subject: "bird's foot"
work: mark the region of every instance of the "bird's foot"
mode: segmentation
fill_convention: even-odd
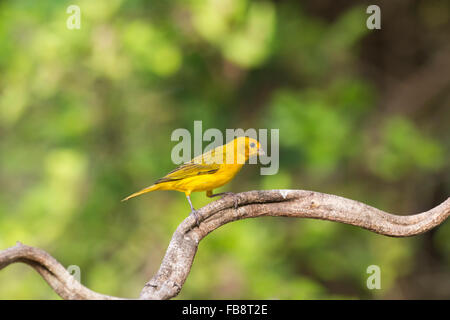
[[[190,213],[190,215],[193,215],[196,221],[196,224],[198,228],[200,223],[198,215],[197,210],[195,210],[193,209]]]
[[[221,196],[222,197],[221,199],[225,198],[226,197],[233,197],[234,205],[234,207],[237,211],[239,204],[239,196],[236,194],[232,192],[225,192],[214,194],[210,191],[206,193],[209,198]]]
[[[229,197],[233,197],[234,207],[237,211],[239,204],[239,196],[236,194],[232,192],[224,192],[223,194],[222,192],[223,197],[221,198]]]

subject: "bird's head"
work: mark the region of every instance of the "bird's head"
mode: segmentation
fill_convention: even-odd
[[[250,158],[257,155],[264,155],[265,153],[259,142],[255,139],[249,137],[243,136],[245,137],[239,137],[237,138],[233,141],[235,150],[237,151],[238,161],[240,163],[242,163],[246,161]]]

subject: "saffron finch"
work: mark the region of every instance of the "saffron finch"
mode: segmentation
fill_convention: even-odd
[[[194,214],[198,226],[198,219],[190,198],[191,193],[205,191],[208,197],[213,197],[223,195],[233,195],[233,193],[228,192],[213,194],[213,189],[220,187],[230,182],[241,169],[245,162],[251,157],[258,155],[265,155],[264,151],[258,141],[249,137],[239,137],[224,145],[220,146],[194,158],[190,161],[179,166],[165,176],[158,180],[152,185],[134,193],[122,200],[125,201],[140,195],[157,190],[175,190],[180,192],[184,192],[191,208],[191,214]],[[236,201],[234,206],[238,207]]]

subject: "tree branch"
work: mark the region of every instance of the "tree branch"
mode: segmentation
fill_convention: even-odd
[[[301,217],[334,221],[357,226],[383,235],[395,237],[405,237],[420,234],[427,231],[444,222],[450,214],[450,198],[438,206],[428,211],[418,214],[407,216],[401,216],[390,214],[356,201],[332,195],[309,191],[297,190],[270,190],[266,191],[250,191],[229,196],[213,202],[198,210],[198,215],[201,222],[198,228],[194,216],[187,217],[178,227],[173,235],[159,270],[145,286],[140,295],[140,299],[169,299],[176,296],[180,291],[189,273],[200,241],[208,234],[226,223],[247,218],[266,216]],[[97,293],[85,287],[75,280],[63,266],[43,250],[19,244],[0,252],[0,270],[10,264],[17,262],[23,262],[34,268],[48,283],[58,295],[65,299],[122,299]],[[239,198],[239,208],[234,208],[234,196]]]

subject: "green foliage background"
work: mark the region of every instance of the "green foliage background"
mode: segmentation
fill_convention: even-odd
[[[367,2],[347,1],[338,6],[334,1],[303,2],[291,1],[205,0],[173,1],[103,0],[49,1],[0,1],[0,250],[12,246],[18,241],[45,249],[66,266],[77,265],[81,268],[81,283],[96,291],[116,296],[137,297],[144,284],[158,268],[173,231],[190,210],[183,194],[172,192],[156,192],[123,204],[119,199],[151,183],[172,169],[170,135],[175,128],[192,128],[194,120],[203,120],[203,128],[275,128],[280,130],[280,172],[275,176],[260,176],[258,166],[247,166],[224,191],[284,188],[315,190],[355,199],[390,212],[407,214],[429,209],[446,199],[450,194],[449,155],[450,135],[448,131],[450,115],[448,85],[414,108],[410,97],[416,89],[407,87],[406,96],[386,108],[397,88],[424,67],[448,41],[450,11],[445,1],[406,1],[403,6],[382,2],[382,30],[367,30]],[[192,270],[178,298],[225,299],[450,298],[450,226],[448,222],[425,235],[404,239],[387,238],[353,227],[332,222],[279,218],[262,218],[231,223],[210,234],[200,245]],[[0,299],[53,299],[58,298],[35,272],[23,265],[14,265],[0,271]],[[381,266],[382,290],[366,289],[367,266],[374,264]],[[66,29],[67,7],[72,4],[81,6],[81,30]],[[193,201],[198,208],[211,201],[202,194],[194,194]],[[416,29],[397,29],[399,23],[413,23]],[[434,85],[423,80],[418,88]],[[401,41],[413,34],[415,41]],[[442,77],[437,70],[430,79]]]

